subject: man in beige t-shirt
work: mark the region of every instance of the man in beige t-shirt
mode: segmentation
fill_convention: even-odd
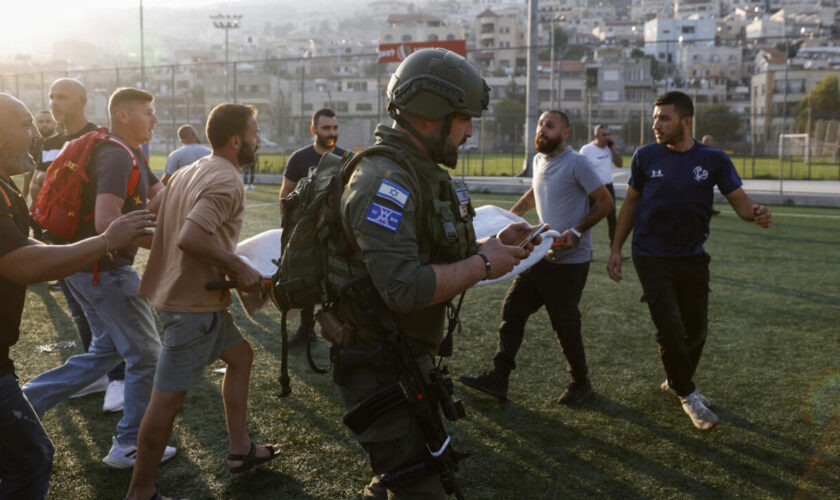
[[[205,283],[229,278],[236,281],[239,290],[263,294],[261,275],[234,254],[243,219],[244,188],[239,173],[243,165],[253,161],[260,142],[254,107],[226,103],[215,107],[208,118],[206,134],[213,149],[213,154],[177,171],[160,196],[158,222],[146,270],[140,285],[140,292],[156,307],[164,329],[163,348],[158,362],[151,399],[140,427],[136,465],[126,498],[144,500],[157,495],[154,482],[159,461],[187,392],[202,375],[207,364],[221,358],[228,366],[221,386],[229,437],[228,468],[233,473],[243,472],[278,456],[279,445],[256,446],[248,436],[246,421],[248,390],[253,351],[234,324],[227,308],[231,301],[229,291],[205,290]]]

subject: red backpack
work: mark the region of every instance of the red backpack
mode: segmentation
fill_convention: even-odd
[[[81,214],[83,202],[82,186],[90,181],[86,168],[91,152],[98,143],[105,141],[118,145],[129,153],[132,163],[132,169],[126,188],[126,196],[133,197],[140,179],[139,163],[136,154],[122,139],[112,135],[103,127],[66,143],[56,158],[49,167],[41,190],[30,208],[31,217],[38,225],[48,232],[49,239],[57,243],[74,241],[80,221],[93,219],[95,213]]]

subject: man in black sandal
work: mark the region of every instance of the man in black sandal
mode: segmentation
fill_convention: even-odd
[[[226,279],[235,280],[240,291],[263,294],[262,275],[233,253],[239,237],[244,213],[244,189],[240,173],[242,165],[252,162],[260,141],[255,108],[226,102],[215,107],[208,118],[206,134],[213,149],[213,154],[175,172],[162,194],[159,205],[158,226],[139,291],[156,307],[164,329],[163,347],[157,368],[151,400],[140,427],[136,465],[126,498],[146,500],[156,494],[154,482],[161,455],[188,390],[200,378],[208,364],[220,358],[227,364],[222,390],[229,441],[228,468],[233,473],[243,472],[277,457],[279,445],[255,446],[248,435],[246,418],[249,383],[253,354],[252,348],[234,324],[228,308],[232,299],[228,290],[206,290],[204,284]]]

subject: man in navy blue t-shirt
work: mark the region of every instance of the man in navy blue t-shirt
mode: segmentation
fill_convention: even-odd
[[[321,108],[313,114],[310,130],[314,138],[313,144],[306,146],[292,153],[287,163],[279,197],[281,201],[280,207],[282,215],[282,200],[293,192],[298,181],[302,178],[307,176],[310,168],[318,165],[322,156],[328,152],[343,157],[347,152],[336,146],[338,135],[338,122],[335,114],[330,108]],[[289,342],[290,348],[299,345],[308,338],[315,341],[314,326],[314,308],[310,307],[301,311],[301,321],[299,329]]]
[[[749,198],[741,187],[742,183],[729,157],[719,149],[712,148],[694,140],[691,135],[694,107],[690,98],[684,93],[673,91],[659,96],[654,103],[654,131],[657,142],[637,149],[631,164],[631,176],[620,214],[607,270],[613,280],[622,281],[622,245],[633,229],[632,256],[657,333],[660,355],[668,378],[660,387],[679,397],[683,408],[697,428],[704,430],[714,428],[719,419],[708,407],[710,401],[700,394],[692,380],[706,340],[709,272],[710,257],[702,247],[709,235],[709,221],[713,211],[713,190],[716,185],[740,218],[766,228],[772,223],[770,211]]]

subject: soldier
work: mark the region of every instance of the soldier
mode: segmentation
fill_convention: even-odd
[[[385,333],[396,330],[412,347],[416,362],[426,371],[432,368],[432,358],[444,339],[444,319],[452,298],[483,279],[504,275],[531,252],[532,244],[524,248],[514,245],[533,229],[526,223],[507,226],[497,237],[476,243],[472,222],[473,211],[465,184],[454,181],[442,166],[456,167],[458,147],[472,135],[472,118],[479,117],[489,101],[489,86],[463,57],[443,49],[424,49],[411,54],[398,66],[387,87],[388,111],[394,121],[391,127],[380,124],[375,131],[376,144],[395,149],[398,155],[370,154],[361,159],[341,197],[341,220],[351,248],[350,257],[341,257],[344,265],[331,267],[330,287],[349,289],[367,275],[370,286],[346,301],[339,301],[335,310],[341,321],[353,331],[353,341],[340,346],[369,354],[364,362],[350,363],[340,354],[336,380],[346,408],[365,409],[367,398],[400,377],[389,360],[375,355],[385,342]],[[423,424],[406,404],[384,412],[372,411],[371,424],[362,432],[353,434],[369,455],[375,476],[362,493],[362,498],[446,498],[442,475],[422,467],[410,474],[411,466],[431,459]],[[371,315],[365,304],[374,304],[377,314]]]

